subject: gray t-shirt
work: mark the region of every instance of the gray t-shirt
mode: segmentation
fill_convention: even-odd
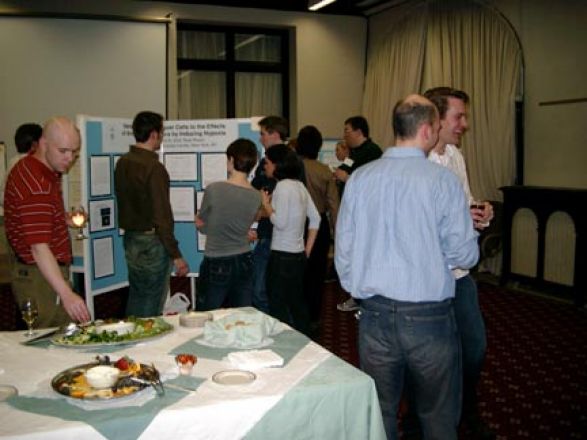
[[[218,257],[236,255],[250,251],[250,245],[248,239],[248,231],[261,205],[261,195],[256,189],[237,186],[224,181],[210,184],[205,191],[201,207],[197,215],[206,223],[199,231],[207,235],[205,255],[209,257]]]

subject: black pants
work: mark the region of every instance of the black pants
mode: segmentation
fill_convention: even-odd
[[[297,330],[307,335],[309,334],[309,315],[308,306],[304,297],[304,275],[306,263],[306,257],[304,252],[298,253],[292,253],[272,250],[269,261],[267,271],[267,282],[266,286],[269,300],[269,311],[272,316],[290,325]]]
[[[330,247],[331,236],[330,231],[330,225],[326,214],[321,214],[321,221],[316,239],[311,253],[308,259],[308,263],[305,274],[304,290],[306,301],[309,307],[310,319],[313,321],[318,321],[320,317],[324,284],[328,263],[328,254]]]

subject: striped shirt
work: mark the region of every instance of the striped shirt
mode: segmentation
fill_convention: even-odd
[[[61,190],[61,175],[56,173],[30,154],[18,162],[11,171],[7,179],[4,200],[6,234],[10,245],[20,260],[28,264],[35,264],[30,245],[47,243],[51,251],[59,263],[70,264],[72,259],[71,248],[65,210]]]

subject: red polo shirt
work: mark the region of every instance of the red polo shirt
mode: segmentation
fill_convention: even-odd
[[[61,190],[61,177],[59,173],[55,173],[33,156],[29,155],[20,160],[9,173],[5,188],[4,211],[4,219],[7,238],[12,248],[20,260],[28,264],[35,262],[31,252],[31,244],[47,243],[59,263],[69,264],[72,260],[71,248],[65,210]]]

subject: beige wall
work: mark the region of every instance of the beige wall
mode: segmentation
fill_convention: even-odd
[[[495,5],[511,23],[519,37],[523,50],[525,67],[524,78],[525,104],[525,153],[524,184],[529,185],[587,188],[587,102],[549,106],[539,106],[540,102],[582,98],[587,98],[587,9],[587,2],[583,0],[492,0]]]
[[[363,88],[367,22],[365,18],[346,16],[332,16],[323,14],[284,12],[245,8],[239,9],[200,5],[185,5],[160,2],[150,2],[111,0],[79,0],[75,2],[54,0],[28,0],[12,1],[0,0],[0,13],[27,12],[57,12],[140,17],[163,17],[170,13],[181,19],[203,22],[285,27],[291,29],[295,44],[292,62],[292,78],[290,119],[293,131],[306,124],[314,124],[320,129],[325,137],[341,137],[344,118],[360,112]]]

